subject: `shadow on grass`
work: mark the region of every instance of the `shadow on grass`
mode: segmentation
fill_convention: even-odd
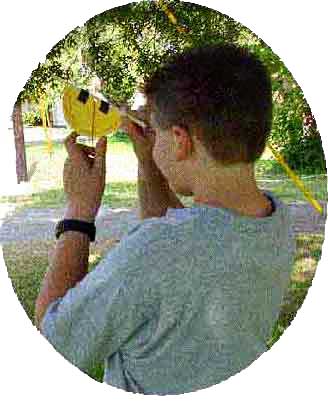
[[[274,158],[268,159],[260,159],[256,161],[255,165],[256,171],[258,175],[273,176],[283,176],[287,175],[285,170],[281,164]],[[317,169],[313,167],[304,167],[297,169],[293,169],[291,170],[299,176],[306,176],[327,175],[327,171],[323,171],[321,168]],[[287,163],[289,166],[288,162]]]
[[[256,179],[260,187],[272,192],[283,201],[287,203],[298,201],[308,202],[304,195],[294,183],[280,164],[275,160],[261,160],[255,163],[255,169]],[[314,198],[318,201],[325,201],[328,199],[327,186],[327,173],[323,173],[314,175],[307,175],[301,172],[294,172],[301,180],[308,191],[310,191]]]
[[[29,168],[27,175],[28,179],[28,181],[30,181],[35,173],[37,168],[38,162],[34,161]]]
[[[272,177],[281,176],[285,175],[285,172],[281,165],[275,160],[258,160],[255,164],[255,172],[257,177],[265,176]]]
[[[66,201],[63,189],[52,189],[45,191],[23,196],[0,197],[0,203],[8,203],[17,204],[17,208],[64,208]],[[103,206],[115,208],[127,207],[128,208],[136,208],[138,205],[137,182],[128,181],[122,182],[113,182],[106,184],[106,186],[102,202]],[[260,188],[266,190],[273,192],[279,199],[286,203],[308,203],[301,191],[297,189],[295,185],[289,180],[284,179],[279,182],[271,182],[261,178],[258,182]],[[311,190],[313,195],[317,201],[327,201],[326,179],[316,180],[304,181],[307,188]],[[184,197],[178,195],[179,199],[188,206],[191,206],[190,197]]]
[[[298,260],[302,260],[311,257],[317,262],[320,260],[322,252],[322,246],[324,238],[322,235],[314,234],[309,235],[305,234],[299,234],[297,238],[297,252],[296,265]]]
[[[18,299],[31,322],[34,324],[34,313],[35,303],[45,274],[48,268],[48,258],[55,245],[55,241],[32,241],[30,242],[12,243],[3,246],[3,254],[9,276]],[[90,272],[97,265],[107,251],[117,244],[115,240],[105,240],[101,242],[94,244],[90,247],[89,266]],[[104,369],[103,364],[98,364],[88,372],[88,375],[97,381],[102,382]]]
[[[286,328],[290,325],[304,301],[314,278],[316,269],[322,253],[322,247],[324,236],[315,234],[301,234],[297,236],[297,252],[294,264],[294,269],[291,278],[289,287],[283,303],[279,317],[273,330],[271,338],[267,344],[269,349],[277,342],[284,332]]]
[[[66,201],[66,197],[63,189],[53,189],[29,195],[20,196],[0,197],[0,203],[10,203],[17,204],[17,208],[61,208],[65,207]],[[137,182],[114,182],[106,184],[105,191],[103,197],[102,204],[113,208],[130,207],[137,207],[138,203],[137,188]]]

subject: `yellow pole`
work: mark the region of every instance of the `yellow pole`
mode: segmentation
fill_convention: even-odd
[[[91,126],[92,124],[91,131],[91,140],[92,146],[94,146],[95,130],[95,126],[96,108],[96,102],[94,98],[92,98],[92,121]]]
[[[157,3],[159,7],[163,10],[172,24],[176,25],[176,29],[181,33],[187,33],[188,31],[189,30],[185,27],[180,25],[178,25],[178,21],[175,15],[174,14],[168,7],[164,2],[163,0],[158,0]]]
[[[49,129],[48,131],[49,123],[49,117],[47,111],[46,104],[44,98],[41,101],[40,109],[43,127],[43,129],[45,133],[47,144],[47,152],[51,155],[53,151],[53,146],[52,142],[51,137],[49,134]]]
[[[272,153],[276,159],[283,167],[294,183],[300,190],[304,195],[306,198],[312,205],[320,214],[323,214],[323,209],[321,205],[317,202],[309,190],[307,190],[304,184],[301,180],[292,170],[287,164],[281,155],[274,149],[272,145],[268,144],[267,144]]]
[[[45,106],[45,111],[47,126],[47,135],[48,149],[48,153],[51,154],[53,153],[52,133],[50,124],[50,120],[49,115],[48,106]]]

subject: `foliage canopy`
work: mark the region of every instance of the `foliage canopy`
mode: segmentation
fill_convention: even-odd
[[[274,121],[270,140],[283,154],[292,168],[303,168],[315,166],[318,171],[325,171],[325,162],[320,137],[309,107],[300,88],[284,64],[265,43],[249,30],[229,17],[214,10],[191,3],[174,0],[165,1],[166,6],[174,13],[180,26],[184,27],[186,32],[180,32],[155,1],[143,0],[109,10],[95,16],[86,22],[84,26],[75,28],[48,53],[46,60],[36,68],[19,96],[20,100],[28,99],[36,103],[45,97],[50,103],[61,95],[65,84],[80,86],[87,86],[93,77],[98,77],[101,81],[101,92],[111,100],[120,103],[130,103],[137,89],[141,88],[144,81],[155,69],[171,55],[181,52],[185,49],[209,44],[232,43],[250,48],[264,63],[270,71],[273,83]],[[304,119],[312,121],[307,130],[304,130]],[[311,150],[311,158],[306,157]]]

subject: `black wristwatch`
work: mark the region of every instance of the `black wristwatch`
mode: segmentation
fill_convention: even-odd
[[[57,223],[55,230],[56,239],[58,239],[63,232],[68,231],[77,231],[88,235],[90,239],[91,243],[95,241],[96,229],[95,224],[79,220],[69,219],[65,219]]]

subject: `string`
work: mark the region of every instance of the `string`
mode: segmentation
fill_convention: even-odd
[[[49,135],[50,121],[49,116],[47,111],[48,105],[46,105],[46,103],[45,98],[41,98],[40,105],[41,114],[42,122],[43,129],[45,133],[47,144],[47,150],[50,156],[52,154],[53,148],[53,147],[50,134]]]
[[[92,116],[91,134],[91,142],[92,146],[94,146],[95,130],[95,125],[96,107],[96,102],[92,96],[92,109],[93,107]]]

